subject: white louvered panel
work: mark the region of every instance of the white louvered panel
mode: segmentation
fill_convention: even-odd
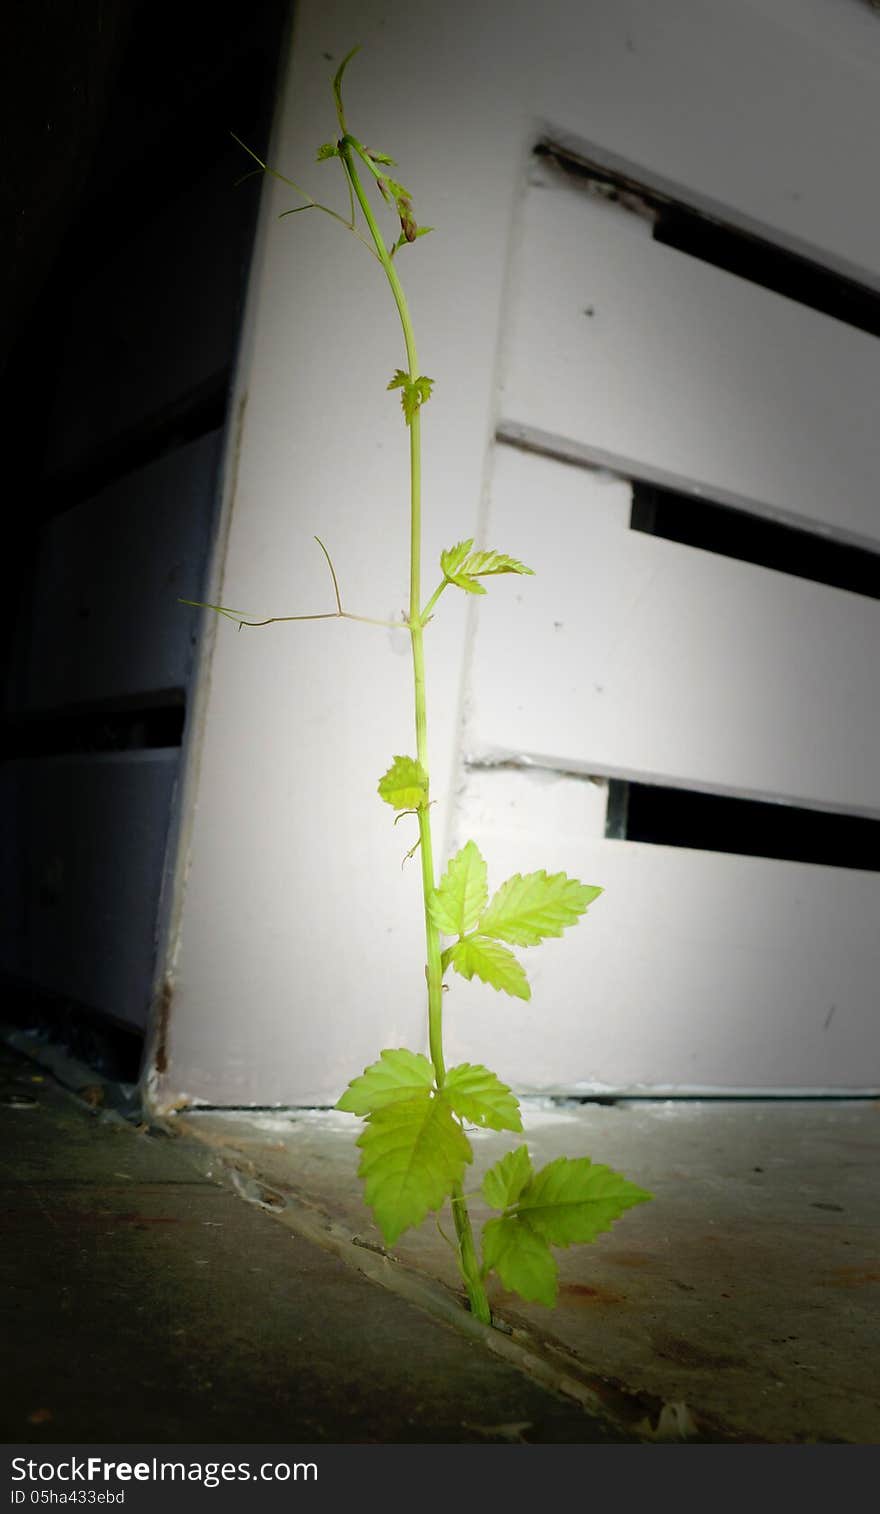
[[[532,983],[532,1001],[524,1003],[452,975],[445,1007],[452,1060],[490,1061],[502,1077],[532,1091],[685,1091],[872,1091],[880,1087],[880,1050],[876,1031],[877,984],[880,979],[880,878],[875,874],[763,859],[603,840],[597,835],[596,802],[583,794],[593,787],[575,778],[497,771],[468,774],[454,826],[456,845],[473,835],[487,859],[492,888],[515,871],[562,870],[606,889],[579,925],[561,938],[519,953]]]
[[[496,450],[487,539],[536,568],[536,577],[495,583],[479,610],[465,751],[476,758],[530,756],[564,769],[635,776],[734,793],[785,798],[812,806],[880,812],[880,603],[868,598],[630,530],[630,490],[626,484],[577,467],[501,445]]]
[[[869,545],[880,543],[877,479],[880,474],[880,343],[876,338],[653,241],[646,219],[594,197],[548,164],[536,163],[522,209],[500,407],[501,432],[563,443],[563,450],[605,453],[627,468],[744,504],[756,511]]]

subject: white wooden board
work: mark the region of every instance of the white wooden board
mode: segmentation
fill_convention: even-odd
[[[595,809],[579,779],[499,771],[470,773],[461,796],[455,827],[456,845],[474,837],[487,859],[491,888],[516,871],[561,870],[606,889],[581,922],[561,938],[518,953],[533,985],[528,1004],[451,975],[445,1006],[452,1060],[488,1061],[501,1076],[530,1091],[614,1092],[773,1091],[872,1091],[880,1087],[880,1038],[877,1025],[880,972],[880,875],[841,869],[603,840],[597,832]]]
[[[51,710],[61,706],[185,687],[191,660],[198,613],[178,604],[178,597],[199,598],[212,518],[221,433],[214,431],[119,481],[92,499],[50,520],[45,527],[37,572],[33,639],[30,647],[26,707],[31,710]]]
[[[500,400],[501,432],[618,459],[623,469],[665,480],[845,539],[877,547],[880,542],[880,340],[655,242],[646,219],[596,198],[546,162],[535,162],[522,210]]]
[[[588,773],[615,774],[756,797],[781,798],[811,806],[880,814],[880,604],[876,600],[630,530],[630,487],[584,468],[497,445],[485,541],[533,566],[535,578],[496,580],[478,606],[464,751],[474,759],[530,757],[549,765]]]

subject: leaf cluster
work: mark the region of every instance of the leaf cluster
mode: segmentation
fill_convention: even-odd
[[[352,1082],[335,1107],[363,1117],[367,1123],[357,1143],[363,1152],[358,1174],[364,1181],[365,1198],[388,1245],[393,1244],[404,1230],[421,1224],[428,1212],[440,1209],[461,1179],[473,1156],[462,1122],[496,1130],[522,1130],[518,1104],[510,1089],[485,1067],[465,1063],[448,1071],[441,1089],[436,1086],[432,1065],[423,1055],[403,1049],[383,1050],[379,1059]]]
[[[363,1118],[366,1125],[358,1141],[362,1154],[359,1170],[368,1204],[387,1245],[393,1245],[406,1229],[420,1225],[428,1213],[438,1211],[459,1185],[474,1155],[463,1125],[499,1131],[522,1131],[519,1105],[511,1090],[484,1066],[465,1063],[449,1070],[441,1087],[436,1086],[433,1067],[425,1056],[403,1048],[383,1050],[378,1060],[351,1082],[335,1107]],[[526,1145],[520,1145],[489,1168],[480,1189],[485,1204],[501,1213],[484,1226],[482,1241],[482,1277],[496,1272],[504,1288],[552,1307],[557,1298],[557,1267],[550,1248],[591,1242],[627,1209],[652,1196],[612,1170],[583,1158],[559,1157],[535,1173]]]
[[[431,396],[434,380],[423,375],[413,378],[402,369],[397,369],[387,386],[388,391],[399,388],[401,392],[401,403],[406,423],[410,426],[417,411]]]
[[[348,131],[342,96],[342,79],[349,61],[360,50],[356,46],[344,58],[332,81],[332,85],[341,136],[339,142],[327,142],[318,147],[317,161],[325,161],[331,158],[344,155],[347,148],[353,149],[376,180],[378,189],[384,200],[394,205],[401,227],[400,236],[388,251],[391,257],[405,244],[413,242],[433,229],[429,227],[419,227],[414,216],[411,192],[387,173],[387,168],[396,166],[395,160],[388,154],[375,149],[369,149]]]
[[[591,1163],[591,1159],[559,1157],[534,1173],[527,1147],[523,1145],[512,1150],[485,1174],[481,1191],[486,1204],[504,1212],[483,1227],[483,1277],[495,1270],[504,1288],[553,1308],[557,1294],[557,1264],[550,1248],[590,1243],[630,1207],[649,1200],[653,1196],[606,1166]]]
[[[516,874],[503,883],[489,902],[486,863],[474,841],[469,841],[451,860],[429,902],[431,918],[442,934],[459,938],[441,954],[444,972],[449,965],[467,980],[475,976],[496,989],[527,1001],[532,994],[524,968],[505,943],[532,947],[547,938],[560,936],[565,928],[574,924],[603,890],[599,886],[585,885],[563,873],[549,874],[543,869],[526,875]]]

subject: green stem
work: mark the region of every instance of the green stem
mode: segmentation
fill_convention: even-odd
[[[461,1184],[454,1185],[451,1197],[453,1217],[458,1240],[462,1270],[472,1313],[485,1324],[492,1324],[491,1313],[476,1252],[469,1215]]]
[[[411,530],[409,628],[412,646],[417,759],[428,777],[428,760],[423,618],[420,609],[421,585],[421,454],[420,411],[417,407],[409,424],[410,440]],[[429,793],[418,813],[426,940],[429,1043],[437,1088],[442,1088],[445,1078],[442,1031],[442,970],[439,932],[430,915],[429,903],[435,887]],[[339,141],[339,151],[348,179],[362,210],[392,292],[401,321],[411,382],[419,377],[417,350],[408,306],[401,283],[354,166],[351,143],[345,134]],[[456,1184],[452,1193],[452,1210],[459,1244],[461,1264],[472,1312],[486,1324],[492,1320],[476,1254],[472,1231],[461,1184]]]
[[[448,581],[445,577],[427,603],[421,613],[421,617],[423,624],[427,623],[432,611],[440,596],[447,586]]]

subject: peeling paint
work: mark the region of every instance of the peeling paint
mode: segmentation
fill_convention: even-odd
[[[170,974],[164,978],[156,1007],[156,1041],[153,1061],[157,1073],[161,1075],[166,1073],[168,1066],[168,1038],[171,1006],[173,1001],[173,983]]]

